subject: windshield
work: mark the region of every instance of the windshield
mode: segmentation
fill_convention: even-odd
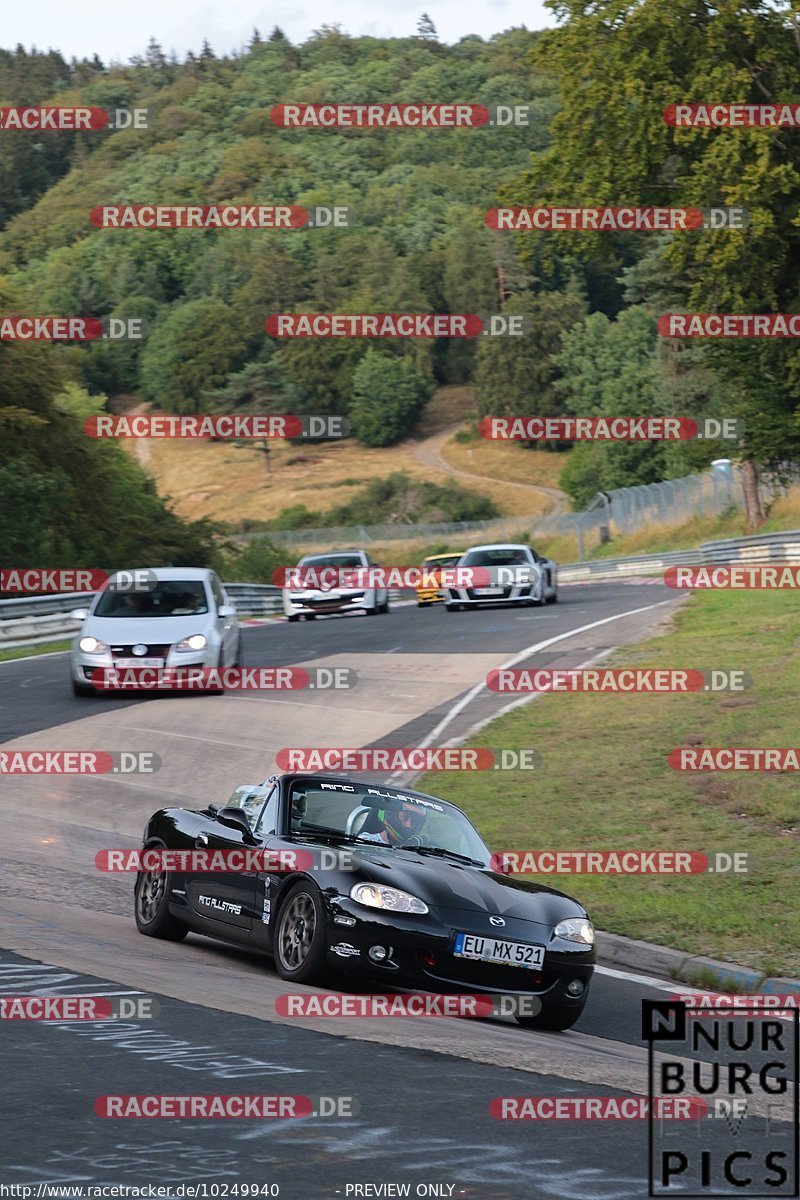
[[[503,548],[469,551],[462,558],[461,565],[473,567],[478,566],[529,565],[530,560],[524,548]]]
[[[427,558],[424,560],[423,567],[428,569],[436,567],[444,567],[454,565],[460,558],[460,554],[450,554]]]
[[[347,784],[298,781],[293,784],[290,796],[291,832],[296,837],[337,837],[378,844],[391,849],[436,849],[467,858],[485,866],[490,865],[490,852],[472,825],[462,813],[445,802],[388,787],[354,783]]]
[[[323,567],[348,568],[361,568],[365,565],[361,554],[343,554],[341,555],[330,555],[310,556],[301,560],[299,566],[316,568]]]
[[[92,615],[100,617],[123,618],[147,618],[197,615],[207,613],[208,609],[205,591],[202,580],[172,580],[158,582],[151,591],[113,591],[113,580],[110,587],[101,593]]]

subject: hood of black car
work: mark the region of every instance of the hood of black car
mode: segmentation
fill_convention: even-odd
[[[377,848],[359,849],[352,854],[360,878],[382,883],[407,891],[441,911],[484,911],[493,915],[554,925],[569,917],[587,915],[581,903],[566,894],[528,880],[514,879],[494,872],[445,859],[418,855],[411,852]]]

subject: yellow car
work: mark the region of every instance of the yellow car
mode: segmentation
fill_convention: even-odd
[[[461,553],[449,553],[427,557],[422,564],[423,575],[429,575],[436,572],[436,568],[454,567],[461,557]],[[427,586],[427,580],[417,586],[416,593],[419,607],[443,601],[443,595],[437,587]]]

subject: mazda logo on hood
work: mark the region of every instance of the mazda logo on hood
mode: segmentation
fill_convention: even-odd
[[[505,920],[501,917],[494,916],[490,916],[489,919],[490,923],[494,926],[499,927],[505,926]]]

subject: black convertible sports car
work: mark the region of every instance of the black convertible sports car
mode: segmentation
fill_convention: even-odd
[[[237,788],[225,807],[196,811],[180,808],[159,810],[147,823],[142,846],[177,851],[271,851],[293,859],[294,870],[240,870],[184,873],[160,868],[183,864],[155,856],[155,869],[138,873],[135,886],[135,916],[140,933],[178,941],[192,931],[264,951],[274,957],[279,976],[292,982],[317,983],[334,967],[390,990],[536,997],[542,1006],[536,1016],[516,1016],[521,1025],[564,1030],[576,1023],[585,1005],[596,958],[593,928],[582,905],[562,892],[494,871],[489,850],[462,811],[450,803],[423,793],[333,776],[292,773]]]

